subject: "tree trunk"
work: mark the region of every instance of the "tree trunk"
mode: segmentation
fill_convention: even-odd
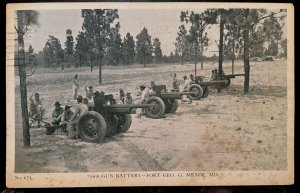
[[[221,75],[223,71],[222,65],[223,61],[223,39],[224,27],[224,23],[223,14],[221,11],[220,18],[220,35],[219,50],[219,67],[218,65],[219,70],[218,68],[219,75]],[[219,85],[218,87],[218,93],[222,92],[221,91],[221,89]]]
[[[103,84],[102,83],[102,61],[100,57],[99,59],[99,85]]]
[[[195,78],[197,75],[197,63],[195,61]]]
[[[244,92],[246,95],[249,91],[250,72],[249,52],[249,25],[246,24],[245,26],[245,30],[243,35],[244,41],[244,69],[245,73],[244,88]],[[246,9],[245,16],[245,18],[248,18],[249,13],[249,9]]]
[[[183,62],[184,58],[182,53],[181,60],[182,65],[183,67]]]
[[[24,43],[22,27],[22,19],[21,19],[23,16],[21,12],[17,10],[18,26],[18,31],[19,29],[18,36],[18,59],[19,69],[20,85],[21,105],[22,117],[23,137],[23,143],[24,147],[29,148],[30,146],[30,141],[29,120],[28,113],[27,100],[27,96],[26,75],[25,56],[24,47]]]
[[[234,37],[232,41],[233,42],[232,45],[232,74],[234,74],[234,68],[235,54],[235,46]]]
[[[201,43],[200,47],[201,51],[200,54],[201,66],[201,70],[203,70],[203,44],[202,40],[203,42],[202,37],[203,39],[202,34],[201,32]]]

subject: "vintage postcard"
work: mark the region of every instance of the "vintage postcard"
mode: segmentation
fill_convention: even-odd
[[[7,5],[6,42],[7,149],[6,176],[7,186],[16,188],[39,187],[93,187],[116,186],[158,186],[249,185],[285,185],[294,183],[294,8],[292,4],[241,3],[200,3],[27,3]]]

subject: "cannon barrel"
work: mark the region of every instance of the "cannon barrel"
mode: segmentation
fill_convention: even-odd
[[[228,80],[215,80],[213,81],[200,81],[197,83],[201,86],[217,86],[219,84],[223,85],[224,83],[224,85],[228,83]]]
[[[115,113],[129,114],[133,113],[133,109],[138,108],[147,108],[153,106],[153,104],[114,104],[112,105],[103,105],[103,109],[105,109],[105,111]]]

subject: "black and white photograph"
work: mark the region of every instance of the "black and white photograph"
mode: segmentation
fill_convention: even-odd
[[[243,185],[292,184],[294,180],[294,46],[294,9],[291,4],[225,3],[198,3],[39,3],[7,4],[6,62],[7,132],[7,187],[135,186],[148,185]]]

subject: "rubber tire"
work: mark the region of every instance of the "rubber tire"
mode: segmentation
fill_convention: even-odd
[[[106,122],[102,115],[94,111],[88,111],[81,115],[81,116],[79,120],[78,129],[79,135],[81,138],[82,139],[87,142],[97,143],[101,142],[104,138],[106,134],[107,130]],[[84,129],[84,124],[88,121],[86,120],[94,119],[93,123],[94,122],[96,121],[99,126],[99,127],[93,129],[96,129],[97,136],[93,137],[90,137],[85,134]]]
[[[127,132],[130,127],[132,123],[132,118],[130,114],[121,114],[116,116],[120,117],[121,115],[124,120],[124,122],[123,127],[118,127],[117,130],[122,133],[123,133]]]
[[[203,96],[201,97],[206,98],[209,94],[209,86],[204,86],[203,89]]]
[[[175,113],[177,111],[178,107],[178,100],[174,99],[167,99],[169,100],[168,103],[168,104],[172,103],[171,106],[171,107],[166,108],[165,113],[166,114],[171,113]]]
[[[153,96],[149,98],[148,98],[145,103],[146,104],[152,104],[150,103],[155,102],[157,106],[158,104],[160,108],[158,113],[154,114],[151,111],[151,107],[149,107],[145,108],[145,115],[150,118],[157,119],[161,118],[161,116],[162,118],[165,112],[165,105],[162,99],[158,97],[154,96]]]
[[[192,95],[188,95],[189,98],[193,100],[200,100],[198,99],[202,98],[203,94],[203,90],[201,86],[197,84],[193,84],[189,87],[188,92],[192,92],[194,90],[192,89],[197,89],[198,91],[198,95],[195,96],[191,94]]]

